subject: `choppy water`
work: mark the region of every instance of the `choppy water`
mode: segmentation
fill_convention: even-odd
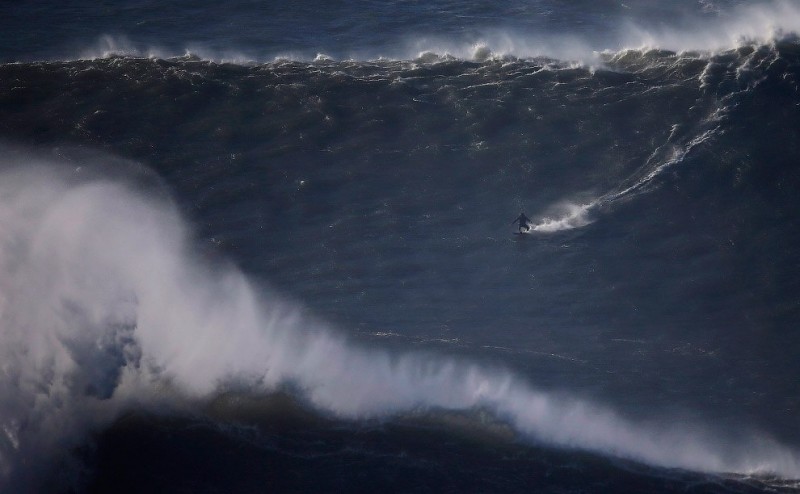
[[[432,2],[266,5],[244,2],[221,5],[136,2],[121,6],[31,4],[4,8],[0,49],[0,305],[0,487],[16,491],[139,492],[359,491],[728,492],[792,491],[800,478],[798,415],[798,198],[800,10],[793,2],[574,3],[530,2],[502,4]],[[530,235],[514,236],[510,222],[522,209],[535,223]]]

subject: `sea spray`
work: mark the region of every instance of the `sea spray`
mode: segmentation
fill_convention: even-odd
[[[122,411],[130,409],[157,410],[211,398],[231,384],[255,394],[266,393],[288,383],[321,412],[345,418],[386,417],[416,409],[468,410],[481,407],[506,420],[523,438],[637,460],[660,466],[719,472],[766,472],[792,478],[800,476],[797,453],[755,433],[717,433],[699,424],[663,426],[671,421],[668,416],[645,423],[628,420],[607,407],[570,396],[544,393],[511,372],[431,353],[392,353],[385,350],[360,347],[276,297],[268,297],[232,265],[209,265],[194,252],[187,227],[171,202],[150,197],[121,180],[92,176],[86,180],[51,163],[27,163],[25,167],[7,166],[0,179],[0,344],[4,372],[0,375],[0,486],[16,490],[34,489],[39,475],[94,430],[102,429]]]

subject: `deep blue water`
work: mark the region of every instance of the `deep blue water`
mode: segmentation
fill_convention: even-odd
[[[797,489],[800,470],[798,351],[798,212],[800,101],[800,9],[792,2],[706,2],[388,2],[263,4],[255,1],[221,4],[145,2],[55,5],[39,2],[3,8],[0,23],[0,357],[0,488],[24,492],[478,491],[483,492],[754,492]],[[530,234],[517,236],[511,222],[522,210],[534,220]]]

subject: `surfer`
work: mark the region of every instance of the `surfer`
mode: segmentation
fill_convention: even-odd
[[[530,231],[531,227],[530,224],[531,220],[522,211],[519,216],[511,223],[519,223],[519,232],[524,233]]]

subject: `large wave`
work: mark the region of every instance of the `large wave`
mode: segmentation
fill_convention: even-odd
[[[130,181],[91,171],[89,162],[78,168],[33,157],[20,157],[4,164],[0,179],[0,385],[0,487],[17,490],[33,490],[42,471],[61,459],[91,431],[106,427],[121,411],[136,408],[162,412],[194,405],[231,388],[261,395],[288,384],[316,409],[347,419],[388,416],[414,410],[486,410],[508,423],[522,438],[637,460],[655,465],[713,472],[770,473],[789,478],[800,478],[800,457],[796,451],[754,431],[720,431],[699,423],[679,423],[672,417],[655,417],[649,422],[632,421],[608,408],[566,393],[546,394],[512,372],[435,354],[401,353],[358,346],[304,313],[301,308],[256,285],[235,267],[206,259],[192,245],[190,229],[169,201],[144,192]]]

